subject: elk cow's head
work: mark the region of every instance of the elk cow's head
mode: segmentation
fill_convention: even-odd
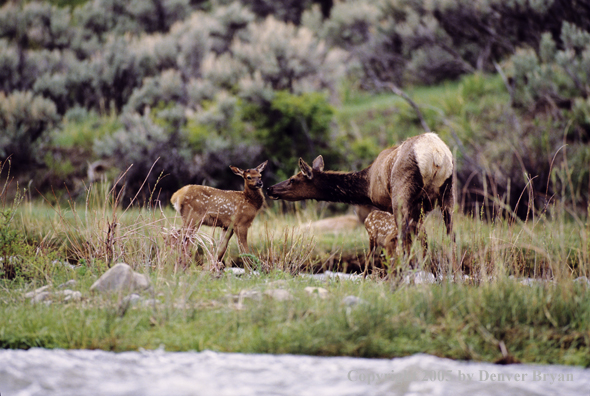
[[[323,173],[324,165],[323,157],[320,154],[313,162],[311,167],[301,158],[299,158],[299,166],[301,171],[297,174],[284,181],[269,187],[267,190],[269,197],[274,200],[281,199],[289,201],[296,201],[308,199],[318,199],[321,186],[318,185],[317,175]]]

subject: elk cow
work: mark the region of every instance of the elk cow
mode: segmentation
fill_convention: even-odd
[[[372,205],[380,210],[392,213],[401,220],[400,230],[405,250],[409,250],[412,238],[422,223],[422,216],[430,212],[438,204],[441,208],[448,235],[453,236],[452,214],[454,202],[454,161],[450,150],[437,134],[429,132],[409,138],[399,145],[383,150],[369,167],[357,172],[346,172],[324,171],[324,162],[321,155],[316,158],[310,166],[300,158],[299,163],[301,172],[282,182],[268,188],[268,194],[271,199],[281,199],[291,201],[311,199],[360,205]]]
[[[226,233],[218,251],[217,261],[221,261],[227,249],[229,241],[235,231],[240,249],[245,252],[249,252],[247,240],[248,230],[264,202],[264,195],[261,189],[263,185],[261,172],[266,168],[267,160],[256,168],[244,170],[233,166],[229,166],[235,174],[244,178],[244,191],[228,191],[200,185],[187,185],[175,192],[171,198],[171,203],[182,218],[184,226],[191,232],[194,228],[203,225],[222,228]]]

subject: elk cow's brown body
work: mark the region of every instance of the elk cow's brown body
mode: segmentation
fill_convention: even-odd
[[[267,160],[256,168],[244,170],[231,166],[232,171],[236,174],[243,177],[245,182],[243,191],[228,191],[200,185],[188,185],[175,192],[171,199],[171,203],[183,219],[184,226],[191,230],[202,225],[222,228],[227,231],[218,251],[218,261],[222,259],[226,251],[230,239],[234,232],[237,234],[239,247],[244,251],[248,252],[247,236],[248,230],[264,202],[264,196],[261,190],[262,186],[261,173],[266,168]]]
[[[434,133],[426,133],[406,139],[402,144],[383,150],[370,166],[358,172],[342,172],[324,171],[323,157],[319,156],[314,160],[311,167],[300,158],[299,163],[301,172],[287,180],[268,188],[269,197],[273,199],[281,199],[294,201],[308,199],[312,199],[361,205],[372,205],[380,210],[399,215],[402,238],[407,249],[422,220],[422,214],[428,214],[437,204],[441,207],[448,234],[452,234],[452,213],[454,202],[453,157],[447,145]]]

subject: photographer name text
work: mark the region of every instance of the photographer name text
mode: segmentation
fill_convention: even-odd
[[[490,382],[523,382],[527,381],[540,382],[551,384],[562,382],[571,382],[575,380],[573,374],[554,374],[533,370],[529,372],[516,372],[512,373],[500,372],[493,372],[486,370],[479,370],[472,372],[468,372],[461,370],[428,370],[420,372],[390,372],[380,373],[369,370],[358,369],[348,371],[347,379],[353,382],[362,382],[370,384],[379,383],[386,381],[424,381],[459,382],[469,381]]]

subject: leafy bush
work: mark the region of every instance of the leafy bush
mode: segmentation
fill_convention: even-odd
[[[50,5],[49,3],[36,1],[23,3],[11,2],[6,2],[0,9],[0,38],[6,38],[17,43],[22,50],[33,48],[41,48],[50,49],[63,48],[67,47],[70,43],[72,32],[70,25],[70,14],[69,10]]]
[[[52,101],[35,95],[31,91],[21,92],[17,91],[7,96],[0,91],[0,128],[3,132],[0,136],[0,158],[5,159],[10,155],[16,169],[24,169],[40,162],[37,153],[40,140],[48,129],[59,120],[55,105]]]
[[[564,20],[575,23],[579,26],[590,26],[590,10],[580,3],[549,0],[530,1],[526,0],[493,0],[482,2],[447,0],[425,1],[403,0],[387,0],[376,3],[357,1],[340,2],[333,7],[331,15],[317,31],[324,29],[324,39],[345,46],[359,61],[363,71],[360,77],[364,87],[383,88],[388,81],[401,85],[408,82],[430,84],[477,70],[484,71],[494,71],[493,63],[514,52],[514,47],[526,45],[537,48],[542,32],[549,31],[556,37]],[[317,19],[308,15],[306,24],[318,25]]]
[[[249,6],[254,13],[262,17],[267,17],[271,15],[280,20],[285,22],[289,22],[295,24],[299,24],[303,12],[309,7],[313,0],[284,0],[279,2],[271,0],[243,0],[243,3]]]
[[[145,79],[141,88],[135,89],[127,102],[125,109],[127,111],[143,112],[144,108],[154,106],[161,103],[165,104],[168,103],[184,102],[186,95],[184,95],[184,85],[180,75],[175,69],[170,69],[155,77],[150,77]]]
[[[231,47],[231,53],[245,68],[250,77],[254,77],[255,73],[260,73],[260,78],[275,90],[288,90],[292,92],[303,92],[312,90],[319,90],[325,87],[333,87],[339,76],[337,63],[343,60],[339,53],[329,51],[323,42],[313,35],[311,31],[304,27],[298,27],[278,21],[272,17],[268,17],[265,21],[259,24],[252,24],[248,26],[247,39],[235,40]],[[211,68],[220,68],[219,62],[215,62]]]
[[[378,22],[382,14],[377,3],[356,0],[336,3],[331,11],[330,18],[326,20],[322,28],[321,35],[333,45],[339,46],[343,48],[351,48],[355,46],[369,41],[371,35],[371,31]]]
[[[16,46],[11,45],[4,39],[0,39],[0,91],[9,92],[17,88],[18,84],[13,77],[19,75],[19,54]]]
[[[117,115],[113,111],[110,115],[101,116],[92,110],[87,110],[81,107],[73,107],[64,116],[59,129],[54,130],[52,134],[51,145],[57,148],[68,149],[76,148],[81,149],[90,154],[92,153],[93,146],[96,139],[101,139],[105,136],[110,135],[122,127]]]
[[[169,193],[179,186],[178,177],[193,174],[191,162],[187,152],[180,147],[177,135],[164,126],[159,125],[148,114],[141,116],[136,113],[126,113],[121,118],[124,127],[109,135],[95,140],[94,147],[94,154],[100,157],[117,159],[117,167],[122,172],[122,176],[117,187],[124,188],[125,205],[131,202],[138,193],[140,198],[139,203],[149,202],[154,192],[153,198],[158,197],[160,189],[166,192],[159,198],[164,199],[169,198]]]
[[[328,167],[335,164],[339,158],[337,152],[331,143],[333,139],[330,137],[332,116],[334,111],[323,94],[311,93],[295,95],[285,91],[279,91],[268,105],[261,106],[253,105],[246,109],[246,119],[251,119],[255,127],[255,135],[262,145],[264,157],[269,159],[273,165],[272,169],[276,169],[276,178],[281,179],[290,177],[298,166],[298,157],[304,157],[308,161],[319,154],[323,155]]]
[[[7,279],[12,280],[22,275],[21,271],[25,257],[30,255],[29,251],[27,255],[23,254],[28,249],[23,237],[12,225],[15,213],[13,209],[0,209],[0,210],[0,279]]]
[[[543,34],[538,53],[531,49],[520,49],[510,59],[510,72],[513,83],[513,104],[518,107],[523,107],[531,111],[541,108],[545,108],[559,116],[563,110],[573,108],[573,120],[578,121],[574,127],[585,130],[585,100],[590,93],[586,82],[590,79],[590,33],[571,24],[564,22],[560,38],[563,46],[560,50],[550,33]]]

